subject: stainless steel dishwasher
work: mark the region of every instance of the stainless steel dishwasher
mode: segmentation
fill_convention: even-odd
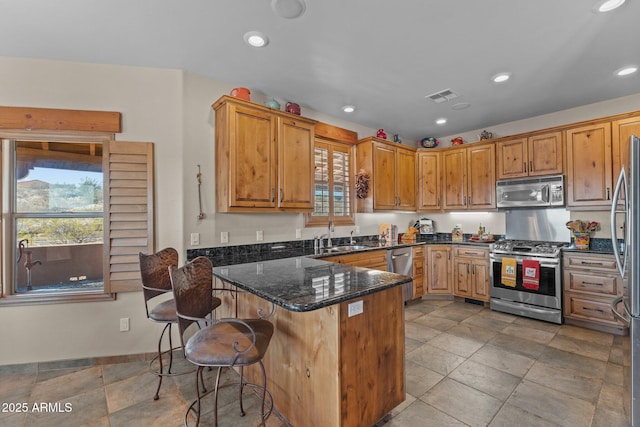
[[[413,266],[413,252],[411,247],[401,247],[403,248],[387,249],[387,266],[389,272],[410,276],[412,276]],[[403,294],[405,302],[413,298],[413,282],[411,281],[403,285]]]

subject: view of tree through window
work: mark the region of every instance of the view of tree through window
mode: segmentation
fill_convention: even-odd
[[[75,143],[15,141],[15,159],[16,182],[13,214],[16,240],[17,265],[15,277],[15,292],[39,291],[84,290],[102,289],[103,285],[102,258],[103,230],[103,198],[102,146],[94,143]]]

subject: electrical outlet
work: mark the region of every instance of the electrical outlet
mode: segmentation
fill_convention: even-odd
[[[360,233],[360,228],[359,226],[355,226],[355,233],[358,234]]]
[[[191,233],[190,238],[192,247],[200,244],[199,239],[199,233]]]
[[[302,230],[300,229],[296,229],[296,239],[301,239],[302,237]]]
[[[129,322],[129,318],[120,318],[120,332],[129,331],[130,327]]]
[[[228,243],[229,241],[229,233],[225,231],[226,232],[221,232],[221,238],[220,236],[221,243]]]
[[[348,317],[350,317],[363,313],[363,300],[348,304]]]
[[[263,230],[258,230],[256,233],[256,241],[263,241],[264,239],[264,235]]]

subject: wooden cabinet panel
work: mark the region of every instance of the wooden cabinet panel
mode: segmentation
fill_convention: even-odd
[[[311,124],[290,119],[279,118],[278,159],[279,207],[284,208],[313,209],[313,198],[314,154],[313,150],[314,130]]]
[[[454,295],[458,296],[467,297],[471,297],[472,279],[472,260],[464,258],[456,258],[454,261]]]
[[[563,173],[563,156],[564,150],[562,136],[562,132],[553,132],[551,133],[543,134],[532,136],[527,139],[528,149],[528,175],[533,176],[559,174]]]
[[[356,153],[357,171],[363,170],[369,174],[371,178],[369,185],[369,194],[364,198],[357,198],[357,204],[358,212],[368,212],[397,210],[416,211],[416,148],[406,147],[373,137],[369,137],[359,141],[356,147]]]
[[[314,133],[315,121],[304,118],[293,118],[291,114],[275,111],[254,103],[223,95],[213,106],[215,110],[215,136],[216,204],[217,212],[308,212],[313,209]]]
[[[567,159],[567,206],[606,206],[611,204],[612,190],[612,160],[611,137],[611,124],[607,122],[570,129],[565,132]]]
[[[486,261],[473,260],[473,275],[472,298],[484,301],[489,301],[490,297],[490,266],[488,257]]]
[[[234,142],[228,145],[230,174],[229,207],[275,207],[276,169],[276,147],[275,143],[276,119],[272,115],[237,105],[229,109],[229,137]],[[221,198],[218,202],[227,202]],[[217,168],[223,167],[218,163]]]
[[[382,271],[388,271],[386,255],[387,251],[386,249],[382,249],[378,250],[367,250],[349,254],[324,257],[321,259],[328,261],[345,264],[361,267],[374,269]]]
[[[452,294],[453,289],[452,282],[451,246],[447,245],[427,245],[427,276],[425,290],[427,294]]]
[[[442,195],[442,209],[449,210],[487,209],[495,208],[495,145],[491,143],[481,144],[471,144],[469,147],[449,150],[442,153],[443,162]]]
[[[623,324],[616,320],[610,305],[613,299],[622,295],[624,291],[622,279],[618,273],[613,255],[569,253],[563,254],[564,317],[568,324],[578,320],[581,326],[594,328],[620,334],[624,333],[625,328]]]
[[[613,171],[612,182],[614,186],[617,181],[622,166],[624,165],[626,170],[629,171],[629,149],[630,137],[633,135],[640,137],[640,117],[630,117],[632,118],[623,119],[612,122],[612,129]],[[624,200],[624,194],[621,194],[621,199]]]
[[[374,209],[379,210],[390,210],[395,209],[397,200],[395,191],[396,185],[396,151],[391,147],[379,143],[375,143],[373,147],[373,178],[375,187],[374,202]]]
[[[440,210],[440,195],[441,191],[440,172],[440,153],[436,152],[420,152],[418,155],[418,187],[419,193],[417,211],[429,211]]]
[[[272,395],[276,409],[285,416],[292,425],[314,427],[336,426],[348,427],[372,425],[405,400],[404,343],[404,322],[402,286],[398,286],[357,298],[363,303],[363,312],[350,318],[348,306],[353,300],[307,312],[294,312],[278,307],[268,320],[274,325],[274,333],[263,361],[267,374],[267,388]],[[238,296],[238,317],[245,318],[255,317],[258,309],[270,313],[272,304],[252,294],[241,292]],[[245,369],[244,374],[250,382],[261,383],[259,369],[254,365]]]
[[[467,209],[490,209],[496,207],[495,192],[495,144],[483,144],[476,147],[472,145],[467,148],[468,163],[468,169],[467,184],[468,192]]]
[[[404,210],[416,211],[416,156],[415,151],[406,150],[401,147],[397,147],[396,156],[396,184],[397,208]]]
[[[445,210],[462,210],[466,209],[466,178],[467,168],[466,149],[456,149],[443,152],[442,155],[443,164],[442,189],[442,208]]]
[[[496,147],[497,179],[511,178],[528,176],[527,170],[528,160],[527,138],[519,138],[519,139],[497,142]]]
[[[463,245],[455,245],[453,249],[454,275],[454,295],[464,297],[485,301],[489,301],[489,252],[488,248],[482,247],[475,247]]]
[[[426,255],[425,246],[413,246],[413,287],[414,285],[413,299],[421,298],[425,293],[425,283]]]

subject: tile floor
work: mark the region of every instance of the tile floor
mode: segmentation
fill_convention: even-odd
[[[410,303],[406,309],[406,401],[392,412],[390,419],[377,425],[387,427],[454,426],[628,426],[622,411],[622,357],[629,345],[629,339],[566,325],[561,326],[491,311],[475,304],[439,300]],[[160,401],[152,400],[157,378],[148,372],[148,362],[136,361],[109,365],[62,367],[56,363],[0,367],[0,404],[27,402],[29,409],[27,413],[11,412],[8,407],[0,408],[0,426],[65,426],[181,426],[187,406],[194,396],[193,374],[164,379]],[[250,394],[245,401],[246,416],[240,419],[234,388],[225,388],[220,401],[220,426],[255,426],[258,422],[258,401]],[[33,403],[52,403],[63,402],[56,412],[33,412]],[[274,412],[268,420],[267,427],[285,427],[285,423]],[[210,410],[201,425],[212,425]],[[64,403],[69,403],[71,410],[66,413]],[[226,375],[229,382],[235,374]]]

